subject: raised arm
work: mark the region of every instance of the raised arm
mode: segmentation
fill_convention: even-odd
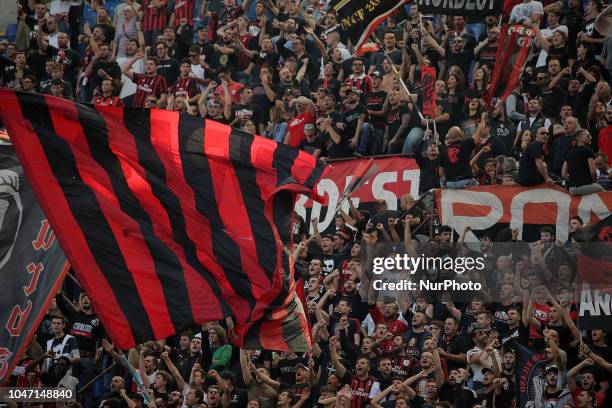
[[[169,357],[169,353],[165,351],[161,356],[168,370],[175,380],[178,389],[182,391],[185,385],[185,381],[182,377],[177,368]]]

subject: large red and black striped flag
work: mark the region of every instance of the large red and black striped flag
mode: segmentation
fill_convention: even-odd
[[[233,316],[236,321],[237,344],[248,349],[306,350],[309,345],[303,308],[296,298],[292,276],[283,242],[289,231],[296,193],[310,193],[326,168],[324,164],[308,154],[263,138],[252,136],[221,124],[169,111],[92,107],[49,96],[0,90],[0,111],[34,190],[65,252],[111,336],[118,346],[125,349],[148,340],[165,338],[195,324]]]

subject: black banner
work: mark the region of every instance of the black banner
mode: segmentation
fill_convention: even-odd
[[[0,384],[6,382],[12,373],[13,368],[21,357],[47,308],[51,297],[57,290],[68,267],[65,257],[45,216],[36,199],[17,159],[12,146],[0,139]]]
[[[360,56],[362,47],[379,24],[395,12],[400,7],[412,1],[407,0],[335,0],[330,3],[330,9],[335,10],[341,29],[347,33],[355,49],[355,54]]]
[[[504,0],[418,0],[418,7],[420,12],[427,14],[460,15],[468,17],[476,17],[486,15],[500,15],[503,10]]]

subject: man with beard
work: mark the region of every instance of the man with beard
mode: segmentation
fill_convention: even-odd
[[[516,306],[512,306],[507,311],[507,330],[501,331],[500,334],[500,342],[502,346],[507,347],[511,345],[511,342],[515,341],[521,344],[527,344],[529,340],[529,327],[531,320],[527,315],[526,311]]]
[[[415,354],[413,357],[418,358],[420,357],[420,352],[423,348],[424,339],[431,334],[425,329],[425,325],[427,321],[427,317],[425,313],[417,311],[413,315],[411,321],[411,328],[403,334],[404,339],[407,345],[408,344],[414,343],[414,348],[413,350]]]
[[[501,359],[497,350],[492,347],[497,341],[497,338],[491,340],[485,330],[477,326],[472,329],[471,336],[472,340],[475,345],[473,348],[466,353],[466,358],[470,368],[473,373],[474,389],[476,390],[483,388],[484,376],[483,369],[487,367],[482,363],[487,361],[490,365],[493,358],[497,360],[494,364],[499,364]]]
[[[64,79],[72,84],[73,90],[76,85],[76,76],[77,70],[81,65],[81,57],[77,52],[70,48],[69,38],[68,34],[61,32],[57,34],[57,46],[52,45],[51,42],[50,37],[43,33],[42,29],[45,19],[41,19],[38,26],[37,39],[38,44],[41,51],[46,52],[48,57],[63,66],[63,71]]]
[[[104,337],[104,332],[99,319],[95,314],[89,298],[84,292],[79,297],[79,305],[76,309],[72,303],[67,300],[63,294],[56,294],[56,302],[58,307],[61,312],[68,320],[68,333],[76,338],[79,350],[80,358],[79,363],[74,365],[74,376],[78,378],[81,384],[85,384],[93,377],[96,351],[99,341]],[[85,397],[89,396],[88,392]]]
[[[344,143],[348,144],[349,151],[353,151],[355,155],[362,156],[368,153],[371,146],[371,129],[368,120],[368,116],[366,108],[361,102],[360,95],[355,88],[349,88],[343,100],[343,123],[347,126],[340,141],[332,137],[333,142],[337,144]]]
[[[72,395],[76,395],[78,379],[70,375],[69,371],[71,364],[70,358],[62,354],[55,362],[51,370],[42,373],[40,376],[43,386],[48,387],[62,387],[72,391]],[[41,359],[36,359],[26,368],[26,372],[28,372],[36,366]],[[52,358],[56,355],[52,351],[48,351],[40,357],[45,358]]]
[[[406,349],[405,342],[404,338],[400,335],[396,335],[393,339],[393,350],[392,354],[393,358],[392,363],[392,369],[393,375],[401,377],[402,379],[406,379],[410,375],[412,374],[417,363],[417,360],[412,357],[408,356]]]
[[[410,120],[410,110],[405,104],[401,103],[398,91],[390,91],[388,99],[390,105],[385,117],[386,123],[383,146],[383,151],[394,154],[401,153],[411,153],[417,140],[407,140],[408,147],[404,149],[404,143]]]
[[[554,184],[554,180],[550,177],[544,162],[544,145],[548,142],[549,132],[546,127],[541,127],[537,129],[535,140],[529,144],[524,154],[521,158],[519,162],[518,178],[517,180],[520,185],[525,186],[533,186],[545,182],[549,184]]]
[[[393,372],[393,367],[391,358],[387,356],[383,356],[378,359],[377,363],[377,367],[372,372],[372,376],[376,378],[380,383],[381,390],[390,387],[395,376]]]
[[[595,389],[597,382],[595,375],[595,371],[593,367],[594,363],[594,360],[590,358],[586,358],[570,369],[567,373],[567,387],[571,394],[574,406],[579,406],[579,399],[582,392],[594,392],[598,407],[604,407],[605,394],[601,392],[596,392]],[[575,378],[578,373],[582,373],[579,384],[577,383]]]
[[[476,400],[476,396],[475,392],[465,386],[465,383],[469,376],[468,372],[463,368],[450,370],[448,380],[441,385],[438,391],[439,399],[441,401],[446,401],[454,405],[458,408],[471,408]]]
[[[543,378],[535,378],[534,381],[535,386],[534,388],[535,394],[533,400],[527,402],[526,407],[537,407],[541,400],[545,407],[552,407],[561,406],[571,403],[571,395],[568,389],[561,389],[558,385],[558,381],[559,371],[557,367],[553,366],[546,368]]]
[[[465,366],[466,362],[466,354],[470,347],[469,341],[465,336],[458,334],[459,322],[455,317],[447,317],[444,323],[444,335],[442,339],[442,347],[438,349],[440,356],[446,360],[449,370],[454,370]]]
[[[400,335],[404,333],[409,329],[404,320],[400,320],[399,311],[399,307],[395,301],[396,300],[389,298],[384,304],[382,314],[377,305],[370,305],[370,316],[375,324],[384,323],[387,327],[389,332],[395,335]]]
[[[330,352],[332,364],[336,370],[336,375],[345,383],[350,385],[352,397],[351,404],[351,408],[358,408],[365,407],[370,401],[370,400],[380,392],[380,383],[375,378],[370,375],[371,362],[367,357],[361,356],[356,361],[354,374],[348,371],[340,361],[339,354],[338,345],[330,342]]]
[[[110,391],[99,398],[97,406],[101,406],[106,400],[112,399],[116,399],[120,401],[120,407],[125,408],[129,407],[123,396],[125,392],[125,381],[123,377],[118,376],[114,376],[111,380],[110,385]]]
[[[172,354],[172,358],[182,378],[186,381],[188,381],[194,364],[198,363],[202,364],[202,341],[201,337],[194,337],[189,341],[187,350],[177,352]]]

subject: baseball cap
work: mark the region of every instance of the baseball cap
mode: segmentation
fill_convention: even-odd
[[[370,75],[373,79],[373,77],[377,77],[382,78],[382,76],[381,72],[377,70],[378,71],[375,71]]]
[[[493,374],[495,373],[492,371],[493,370],[487,367],[484,367],[482,370],[482,374],[486,374],[484,373],[489,372]]]
[[[205,30],[207,29],[207,27],[203,25],[201,25],[197,27],[196,31]]]

